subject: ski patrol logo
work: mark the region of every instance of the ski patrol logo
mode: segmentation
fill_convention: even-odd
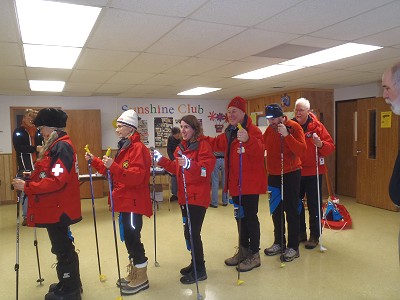
[[[62,174],[64,170],[62,169],[60,164],[56,164],[54,168],[52,168],[52,171],[56,177],[60,175],[61,172]]]
[[[47,172],[43,171],[39,173],[39,178],[44,179],[42,178],[46,178],[46,173]]]
[[[126,169],[129,167],[129,161],[127,160],[123,162],[122,167]]]
[[[308,133],[304,136],[306,136],[306,138],[311,138],[313,134],[314,133]]]

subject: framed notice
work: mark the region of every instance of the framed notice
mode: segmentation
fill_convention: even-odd
[[[383,111],[385,112],[381,112],[381,128],[391,128],[391,126],[392,112],[390,111]]]
[[[166,147],[168,138],[170,136],[171,130],[173,126],[173,118],[171,117],[160,117],[158,118],[154,118],[154,143],[155,147]]]

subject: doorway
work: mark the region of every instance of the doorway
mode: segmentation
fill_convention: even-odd
[[[392,203],[388,195],[388,186],[393,167],[398,151],[399,135],[398,120],[398,116],[391,113],[390,126],[382,123],[382,115],[386,115],[391,110],[385,102],[383,98],[370,98],[350,101],[336,102],[336,144],[337,148],[336,155],[336,185],[338,194],[355,197],[357,202],[368,205],[394,211],[398,210]]]

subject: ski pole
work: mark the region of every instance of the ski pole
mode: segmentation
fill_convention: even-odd
[[[199,291],[198,280],[197,270],[195,256],[193,239],[192,235],[191,220],[188,203],[188,195],[187,191],[185,175],[184,171],[184,167],[182,166],[181,168],[183,181],[185,198],[186,202],[185,203],[187,214],[188,226],[190,239],[191,249],[192,258],[196,284],[197,294],[197,299],[199,300],[203,299],[203,298]]]
[[[319,174],[318,163],[319,165],[318,158],[318,149],[317,145],[315,145],[316,159],[316,168],[317,184],[317,188],[318,206],[318,222],[320,237],[320,252],[324,252],[328,249],[324,247],[323,246],[322,236],[321,217],[321,206],[320,193]]]
[[[37,282],[41,285],[44,280],[41,276],[41,272],[39,256],[38,244],[37,237],[36,226],[34,229],[34,245],[36,249],[37,262],[38,266],[38,270],[39,278],[38,277]]]
[[[98,242],[97,225],[96,219],[95,204],[94,198],[93,181],[92,174],[91,159],[89,159],[88,162],[88,168],[90,183],[90,188],[92,204],[92,210],[94,226],[97,255],[99,278],[100,282],[102,282],[106,281],[106,276],[102,274],[101,269],[100,258]],[[89,154],[91,154],[88,143],[84,148],[85,151]]]
[[[155,264],[154,262],[155,267],[159,267],[160,266],[157,260],[157,248],[156,229],[156,221],[157,207],[158,205],[156,201],[155,194],[155,186],[156,188],[155,179],[155,168],[154,147],[151,147],[150,149],[152,153],[152,195],[153,205],[154,217],[153,221],[154,233],[154,242],[155,260]]]
[[[16,261],[14,269],[15,269],[16,275],[16,300],[18,300],[19,292],[19,240],[20,220],[20,203],[21,191],[17,191],[17,204],[16,202],[17,208],[16,227]]]
[[[240,259],[243,254],[242,252],[241,254],[241,249],[240,245],[241,239],[242,215],[241,217],[242,199],[242,156],[243,152],[242,147],[243,147],[242,142],[239,142],[239,200],[238,198],[239,203],[239,207],[237,212],[238,220],[238,251],[239,263],[237,269],[237,285],[240,285],[244,283],[244,281],[240,279],[240,269],[239,267],[240,263]],[[243,128],[239,122],[237,126],[239,130]]]
[[[285,266],[284,253],[283,251],[284,247],[283,243],[284,237],[284,207],[283,203],[284,199],[284,165],[283,144],[283,135],[281,134],[280,138],[281,158],[281,208],[280,212],[281,216],[281,246],[280,265],[281,269]]]
[[[115,221],[115,217],[114,204],[112,193],[112,181],[111,174],[109,169],[107,169],[107,175],[109,187],[109,191],[110,201],[112,213],[112,219],[113,227],[114,239],[116,255],[117,268],[118,272],[118,282],[121,282],[121,276],[119,258],[116,229]],[[121,285],[119,285],[120,295],[121,296],[116,299],[119,300],[123,299],[122,293],[122,289]],[[111,153],[111,148],[108,148],[108,149],[105,155],[109,157]]]

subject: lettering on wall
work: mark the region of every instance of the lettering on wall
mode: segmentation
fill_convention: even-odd
[[[171,114],[171,115],[177,112],[181,114],[203,114],[205,111],[203,107],[199,104],[195,105],[191,104],[182,104],[178,105],[176,111],[174,107],[165,105],[154,105],[150,103],[149,105],[145,106],[130,107],[126,104],[121,107],[122,110],[125,111],[129,109],[134,109],[139,115],[154,114]]]

